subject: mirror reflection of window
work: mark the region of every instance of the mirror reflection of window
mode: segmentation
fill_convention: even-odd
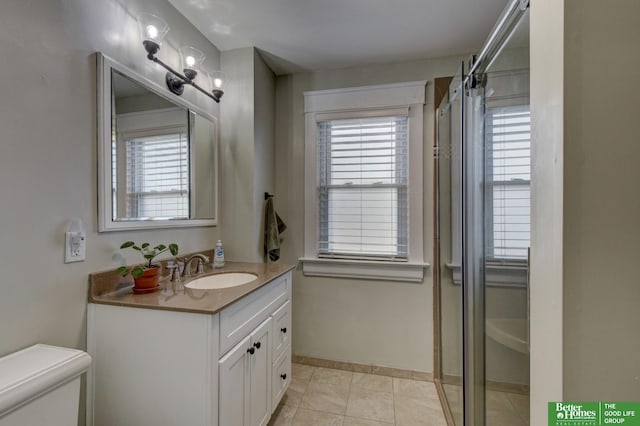
[[[142,218],[157,219],[190,218],[190,195],[189,128],[187,124],[187,112],[177,108],[171,108],[119,114],[115,117],[117,124],[114,170],[114,197],[116,220],[126,220]]]
[[[189,179],[188,140],[187,133],[178,128],[169,133],[156,135],[125,137],[126,155],[126,205],[127,217],[185,218],[189,218]]]

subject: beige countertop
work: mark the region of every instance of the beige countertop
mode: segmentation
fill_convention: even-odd
[[[124,278],[116,274],[115,270],[90,274],[89,303],[105,304],[130,307],[167,310],[197,313],[213,314],[296,267],[292,265],[264,263],[226,262],[224,268],[214,269],[210,266],[205,266],[205,272],[182,281],[183,285],[192,280],[209,275],[233,272],[246,272],[256,274],[257,279],[246,284],[235,287],[215,290],[195,290],[186,288],[172,295],[165,295],[160,291],[148,294],[134,294],[132,290],[133,283],[130,276]],[[169,279],[167,271],[159,283],[162,289]]]

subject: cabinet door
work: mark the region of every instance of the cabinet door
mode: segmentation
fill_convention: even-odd
[[[288,387],[291,379],[291,347],[287,346],[279,358],[273,363],[272,376],[272,413],[276,409]]]
[[[219,424],[226,426],[249,426],[249,400],[250,386],[249,379],[250,359],[252,356],[248,350],[252,347],[250,343],[250,336],[247,336],[223,357],[219,362]]]
[[[273,315],[273,360],[278,359],[283,352],[285,348],[289,345],[291,332],[291,303],[287,300]]]
[[[250,365],[250,426],[266,426],[271,414],[271,367],[272,363],[271,350],[271,318],[268,318],[250,334],[251,344],[255,351],[248,358]]]

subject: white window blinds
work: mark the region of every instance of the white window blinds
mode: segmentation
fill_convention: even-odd
[[[488,110],[485,125],[488,147],[487,163],[488,203],[491,214],[489,239],[488,255],[493,258],[516,259],[526,259],[530,240],[530,183],[531,163],[530,120],[529,105],[492,108]]]
[[[188,140],[186,132],[130,138],[126,140],[126,167],[127,185],[126,204],[128,217],[185,218],[189,216],[189,200],[188,185],[189,173]]]
[[[408,118],[404,116],[392,116],[319,121],[317,145],[319,218],[318,229],[318,256],[323,257],[400,260],[406,260],[408,253]]]

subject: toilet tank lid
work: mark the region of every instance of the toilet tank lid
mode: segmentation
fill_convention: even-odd
[[[85,352],[78,350],[41,344],[32,346],[0,358],[0,418],[8,412],[69,381],[85,372],[91,363],[91,357]]]

